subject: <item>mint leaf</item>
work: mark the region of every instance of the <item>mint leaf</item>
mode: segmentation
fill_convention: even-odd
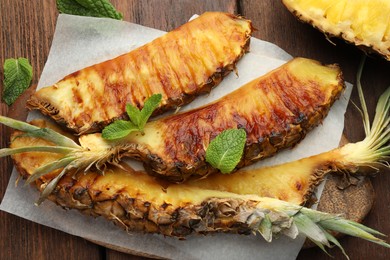
[[[126,104],[126,110],[131,122],[137,126],[138,126],[139,130],[143,131],[145,125],[149,119],[153,112],[158,106],[161,101],[163,95],[159,94],[154,94],[146,100],[144,106],[141,111],[136,107],[130,104]]]
[[[126,104],[126,111],[131,121],[118,120],[107,126],[103,129],[102,134],[102,138],[111,140],[125,137],[132,132],[137,131],[143,131],[145,125],[155,109],[157,108],[162,98],[162,94],[155,94],[148,98],[145,102],[144,106],[141,111],[136,107],[130,104]]]
[[[213,167],[219,169],[223,174],[232,172],[240,161],[242,156],[246,141],[246,133],[244,129],[229,129],[224,131],[211,141],[206,151],[206,162],[210,163]]]
[[[4,101],[7,105],[11,105],[30,85],[33,76],[32,67],[29,62],[27,58],[19,58],[17,59],[6,59],[4,63],[4,79],[3,83],[4,87],[3,92],[3,97],[2,97]]]
[[[136,107],[130,104],[127,104],[126,106],[126,110],[131,122],[135,124],[137,126],[139,126],[141,119],[141,111]]]
[[[125,137],[130,134],[130,133],[135,131],[139,131],[138,127],[133,124],[132,122],[123,120],[116,120],[116,121],[109,125],[104,128],[102,132],[102,136],[104,139],[111,140],[117,139]]]
[[[159,105],[161,101],[162,97],[162,95],[160,94],[153,94],[145,103],[140,113],[141,113],[140,120],[138,124],[139,127],[141,131],[142,131],[145,125],[154,111]]]
[[[114,6],[107,0],[57,0],[57,10],[61,13],[84,16],[101,17],[106,17],[120,20],[124,17],[121,13],[117,12]]]

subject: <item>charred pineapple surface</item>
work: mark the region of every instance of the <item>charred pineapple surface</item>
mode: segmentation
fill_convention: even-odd
[[[88,67],[69,75],[52,86],[46,87],[36,92],[27,103],[30,109],[38,109],[45,114],[49,115],[72,130],[79,133],[93,132],[99,130],[116,118],[124,117],[127,102],[142,109],[145,100],[153,94],[162,94],[163,98],[157,113],[180,106],[191,101],[196,95],[207,92],[221,81],[224,76],[234,69],[235,64],[249,48],[249,42],[252,29],[250,21],[230,14],[214,12],[209,12],[149,43],[129,53],[108,61]]]
[[[202,233],[217,232],[222,229],[226,232],[241,233],[250,233],[250,222],[246,223],[251,211],[256,211],[260,203],[263,210],[267,211],[267,202],[262,203],[256,196],[246,196],[213,190],[209,190],[178,184],[158,182],[153,177],[142,172],[136,172],[129,168],[125,170],[117,168],[107,170],[104,175],[93,171],[76,173],[70,172],[62,178],[54,192],[50,195],[49,199],[66,208],[78,209],[87,215],[102,216],[117,223],[121,226],[129,230],[183,237],[194,232]],[[23,177],[28,178],[38,167],[58,159],[53,153],[39,152],[28,152],[13,155],[14,162],[19,172]],[[29,137],[20,137],[12,139],[11,148],[24,147],[28,145],[51,145],[45,140]],[[42,190],[59,172],[55,171],[42,177],[36,182],[37,189]],[[41,121],[37,121],[33,124],[49,126]],[[19,135],[21,132],[15,132],[14,136]]]
[[[109,142],[102,139],[100,134],[83,135],[80,139],[82,146],[92,150],[107,149],[113,147],[123,154],[143,161],[147,170],[151,173],[157,175],[162,175],[170,180],[180,182],[192,175],[203,176],[217,171],[205,162],[205,152],[210,141],[225,129],[240,128],[245,129],[247,136],[244,155],[239,164],[239,168],[275,154],[280,149],[291,147],[298,143],[310,129],[319,124],[326,115],[330,107],[344,89],[344,85],[339,68],[334,65],[324,66],[312,60],[301,58],[296,58],[283,66],[247,84],[217,101],[204,107],[180,114],[150,122],[145,126],[144,135],[137,133],[131,134],[124,140],[113,142]]]
[[[351,1],[345,0],[341,1],[335,0],[283,0],[283,2],[288,9],[302,21],[309,23],[323,32],[332,36],[340,37],[349,42],[366,49],[370,49],[378,53],[388,60],[390,60],[390,1],[386,0],[357,0]]]

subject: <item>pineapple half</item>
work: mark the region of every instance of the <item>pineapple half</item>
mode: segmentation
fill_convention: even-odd
[[[169,236],[184,237],[193,233],[206,234],[216,232],[225,232],[249,235],[255,233],[261,234],[267,242],[271,242],[274,235],[280,233],[295,238],[301,232],[322,248],[333,243],[338,246],[342,247],[329,232],[337,231],[363,238],[386,247],[390,247],[386,242],[374,236],[383,234],[359,224],[330,214],[312,210],[298,205],[275,199],[251,195],[245,195],[190,186],[185,184],[175,184],[162,182],[142,172],[136,172],[124,165],[122,169],[117,167],[107,170],[104,175],[94,170],[90,170],[86,172],[77,171],[69,172],[62,178],[48,198],[64,208],[71,209],[77,209],[88,215],[97,216],[103,216],[129,231],[140,231],[150,233],[157,233]],[[23,177],[29,177],[35,170],[43,165],[54,161],[58,159],[55,154],[46,152],[26,152],[13,155],[14,162],[18,170]],[[26,135],[19,135],[23,132],[18,131],[13,134],[11,145],[12,149],[34,146],[49,146],[54,144],[42,139]],[[35,183],[38,189],[42,191],[61,170],[59,169],[37,179]],[[32,123],[41,127],[52,127],[41,119]]]
[[[382,55],[385,59],[390,60],[390,0],[344,0],[340,1],[334,0],[283,0],[284,5],[299,19],[312,25],[321,31],[329,35],[343,38],[346,41],[361,47],[372,50]]]
[[[192,176],[201,177],[218,171],[205,161],[206,150],[211,140],[226,129],[245,129],[247,137],[243,157],[236,168],[241,168],[254,162],[271,156],[283,149],[292,147],[305,137],[306,133],[322,122],[334,102],[340,95],[345,87],[340,69],[337,64],[323,65],[314,60],[303,58],[296,58],[261,77],[255,79],[214,102],[193,110],[148,122],[145,127],[143,135],[138,132],[130,133],[127,137],[114,140],[103,139],[100,133],[82,135],[79,139],[80,145],[88,151],[108,155],[115,154],[114,158],[129,157],[142,161],[149,174],[161,176],[175,182],[181,182]]]
[[[248,51],[252,29],[250,21],[227,13],[215,12],[206,12],[197,18],[158,38],[128,53],[107,61],[76,71],[53,85],[42,88],[32,95],[27,104],[30,109],[39,109],[42,113],[50,116],[57,121],[77,133],[97,132],[115,119],[126,117],[125,106],[129,103],[139,108],[143,107],[145,100],[154,94],[162,94],[162,101],[155,114],[179,107],[190,102],[199,94],[207,93],[235,68],[235,63]]]

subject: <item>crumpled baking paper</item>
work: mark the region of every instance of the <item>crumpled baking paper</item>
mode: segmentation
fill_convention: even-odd
[[[29,220],[78,236],[123,250],[128,250],[132,252],[155,257],[174,259],[295,259],[301,248],[304,238],[300,237],[294,240],[282,236],[271,243],[264,242],[260,235],[252,236],[225,234],[217,234],[205,236],[197,235],[190,236],[184,241],[159,235],[127,232],[104,219],[85,216],[75,210],[66,211],[49,201],[45,201],[41,206],[34,206],[34,202],[38,199],[39,195],[35,189],[21,185],[15,187],[15,182],[18,175],[14,169],[0,209]],[[164,34],[165,32],[126,22],[102,18],[81,17],[61,14],[58,18],[56,29],[49,56],[39,81],[38,88],[50,85],[56,82],[72,72],[130,51]],[[182,108],[182,111],[197,107],[217,99],[242,85],[283,64],[292,57],[280,48],[271,43],[251,38],[251,51],[243,57],[237,66],[238,76],[234,73],[229,74],[219,86],[208,95],[200,97],[190,104]],[[285,151],[269,159],[255,164],[252,168],[286,162],[326,151],[338,146],[344,124],[344,115],[352,88],[349,84],[347,89],[340,99],[334,105],[322,125],[311,131],[303,141],[293,149]],[[42,116],[37,112],[31,112],[28,119]]]

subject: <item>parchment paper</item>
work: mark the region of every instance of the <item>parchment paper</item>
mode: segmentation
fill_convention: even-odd
[[[75,210],[66,211],[47,200],[39,207],[33,205],[40,195],[32,187],[14,186],[18,173],[14,170],[0,208],[2,210],[41,224],[78,236],[149,255],[175,259],[295,259],[304,241],[303,236],[295,240],[284,237],[275,240],[271,243],[264,242],[261,236],[250,236],[223,234],[204,236],[193,235],[184,241],[157,235],[134,233],[128,233],[101,218],[96,219],[81,214]],[[38,88],[53,84],[68,74],[85,67],[120,55],[146,43],[163,34],[164,32],[134,24],[110,19],[81,17],[61,14],[58,18],[55,34],[49,56],[39,82]],[[205,104],[218,98],[249,81],[285,63],[291,56],[274,44],[251,38],[251,52],[245,55],[237,66],[239,76],[232,73],[216,88],[209,95],[201,97],[182,109],[183,111]],[[292,150],[285,151],[272,158],[256,164],[252,168],[289,161],[326,151],[338,146],[344,124],[344,115],[352,87],[348,83],[348,88],[339,101],[335,103],[323,124],[311,132],[297,147]],[[35,112],[29,114],[29,119],[40,116]]]

